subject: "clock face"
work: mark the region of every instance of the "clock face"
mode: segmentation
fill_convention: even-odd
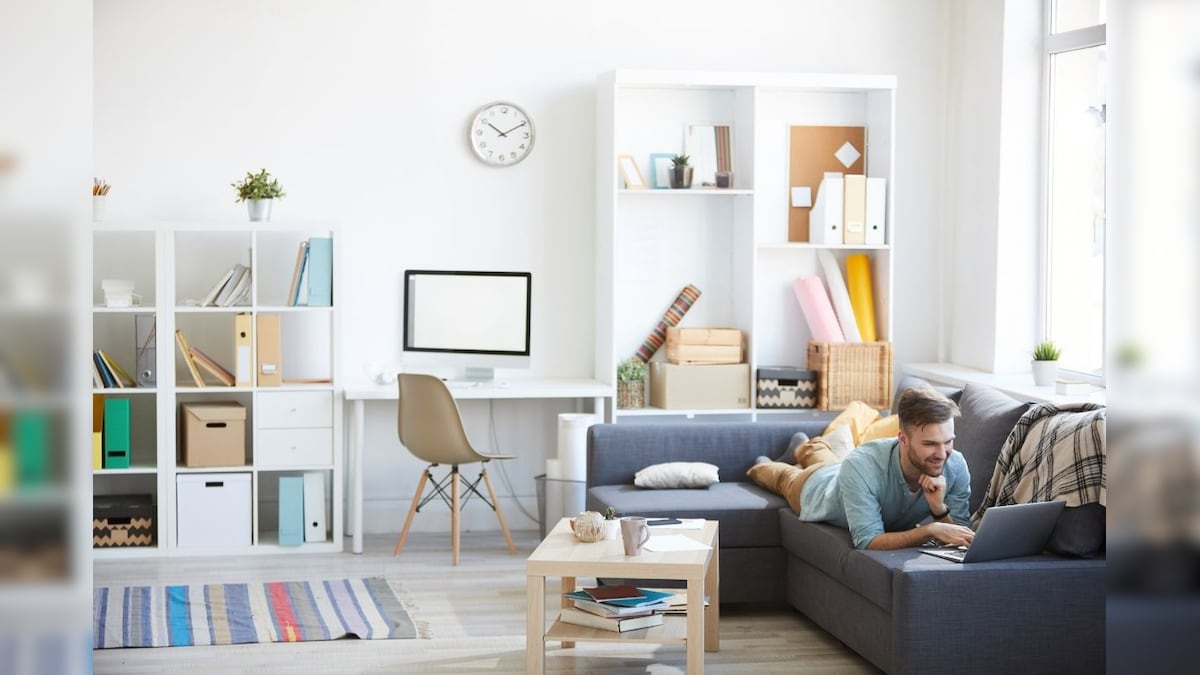
[[[508,102],[495,102],[483,106],[475,115],[471,123],[469,141],[474,152],[481,161],[492,166],[506,166],[516,164],[525,158],[532,149],[535,137],[532,120],[520,107]]]

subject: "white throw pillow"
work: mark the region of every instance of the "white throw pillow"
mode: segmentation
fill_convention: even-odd
[[[822,438],[830,447],[830,448],[837,456],[839,460],[844,460],[847,455],[856,447],[854,443],[852,430],[850,424],[841,424],[834,431]]]
[[[705,488],[718,482],[718,467],[712,464],[703,462],[671,462],[651,465],[635,473],[635,485],[644,488]]]

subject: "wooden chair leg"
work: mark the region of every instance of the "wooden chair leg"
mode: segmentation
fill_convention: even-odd
[[[394,549],[394,556],[398,556],[404,545],[419,502],[422,497],[424,488],[429,475],[429,470],[427,468],[423,470],[401,533]]]
[[[452,497],[451,530],[452,546],[452,557],[453,565],[457,565],[459,561],[460,541],[459,533],[460,521],[460,484],[459,486],[460,476],[456,465],[452,469],[451,491]]]
[[[495,508],[495,512],[506,540],[508,549],[511,554],[515,554],[516,550],[499,503],[487,472],[485,466],[481,466],[481,470],[483,478],[488,490],[490,498]]]

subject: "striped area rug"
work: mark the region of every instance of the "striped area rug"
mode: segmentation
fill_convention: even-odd
[[[120,586],[95,588],[93,606],[94,648],[155,647],[328,640],[344,638],[376,639],[425,637],[383,577],[310,581],[161,586]]]

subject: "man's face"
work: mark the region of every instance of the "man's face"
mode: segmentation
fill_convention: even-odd
[[[914,467],[921,473],[934,477],[942,475],[946,461],[952,449],[955,436],[954,421],[950,420],[939,424],[934,423],[909,429],[908,433],[902,428],[899,434],[901,448],[909,465]]]

